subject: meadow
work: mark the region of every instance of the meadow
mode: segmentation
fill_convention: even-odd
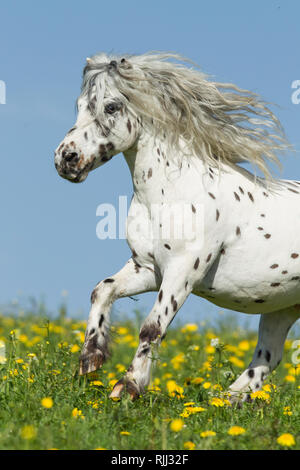
[[[293,364],[292,357],[296,328],[286,343],[283,360],[277,370],[268,377],[262,391],[252,394],[252,401],[238,408],[231,405],[226,394],[227,388],[249,363],[256,345],[256,332],[241,328],[227,319],[213,327],[194,323],[179,325],[169,329],[167,336],[159,349],[152,348],[154,367],[151,382],[144,396],[133,402],[126,396],[120,400],[109,399],[109,392],[130,364],[137,346],[141,316],[138,311],[134,319],[114,322],[111,333],[111,357],[100,371],[83,377],[78,376],[78,359],[83,342],[86,322],[70,319],[63,308],[56,318],[50,318],[45,314],[0,315],[0,449],[47,449],[145,450],[262,449],[300,449],[300,365]]]

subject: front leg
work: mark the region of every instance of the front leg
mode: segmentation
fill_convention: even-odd
[[[119,398],[124,391],[127,391],[133,399],[138,397],[144,391],[150,380],[150,374],[152,362],[152,347],[158,345],[165,336],[167,328],[174,318],[176,314],[192,290],[196,280],[202,279],[209,268],[209,263],[200,263],[199,258],[192,259],[187,255],[183,258],[179,257],[165,270],[163,280],[154,305],[150,313],[142,325],[139,336],[139,345],[133,360],[125,375],[120,381],[116,383],[110,397],[113,398]]]
[[[85,335],[85,340],[81,354],[79,370],[80,375],[86,374],[94,371],[101,367],[108,355],[108,342],[109,322],[110,312],[114,301],[119,298],[138,294],[143,292],[154,291],[159,289],[160,282],[153,268],[149,266],[143,267],[139,265],[131,258],[121,270],[116,274],[99,282],[91,294],[91,308]]]

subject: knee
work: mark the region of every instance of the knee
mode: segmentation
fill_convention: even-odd
[[[91,304],[92,304],[96,303],[99,299],[100,295],[102,299],[104,294],[105,295],[110,296],[114,294],[115,290],[115,279],[113,278],[106,278],[98,283],[91,293]]]

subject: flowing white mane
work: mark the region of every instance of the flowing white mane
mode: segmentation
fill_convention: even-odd
[[[250,91],[241,89],[232,84],[214,82],[205,74],[193,67],[187,67],[189,61],[175,54],[148,53],[143,55],[111,56],[104,54],[96,55],[89,59],[83,74],[82,94],[91,96],[91,88],[95,89],[97,100],[95,112],[99,116],[103,111],[101,105],[107,89],[116,89],[127,106],[143,120],[157,134],[164,134],[169,144],[180,149],[182,155],[182,140],[188,150],[210,165],[215,165],[217,160],[234,165],[239,162],[249,162],[260,169],[266,177],[270,177],[267,162],[279,163],[276,153],[285,150],[288,146],[280,122],[260,97]]]

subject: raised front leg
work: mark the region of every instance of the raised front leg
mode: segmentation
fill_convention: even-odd
[[[139,336],[139,345],[133,360],[125,375],[120,381],[116,383],[110,397],[117,398],[126,390],[132,398],[138,397],[149,383],[152,360],[152,348],[159,345],[166,334],[167,328],[186,299],[191,292],[196,278],[204,273],[205,268],[199,267],[199,259],[190,263],[186,259],[177,259],[176,263],[172,263],[165,272],[156,301],[150,313],[142,325]]]
[[[158,290],[160,282],[153,269],[149,267],[142,267],[130,259],[122,269],[116,274],[99,282],[91,294],[91,308],[85,335],[85,340],[80,358],[80,363],[79,372],[81,375],[95,371],[102,366],[108,355],[108,342],[109,320],[111,308],[114,301],[119,298],[133,295],[145,292]]]
[[[267,375],[278,366],[281,360],[285,341],[289,330],[300,315],[298,307],[292,307],[288,309],[261,315],[259,330],[259,337],[252,361],[248,367],[229,388],[232,402],[250,400],[250,394],[255,391],[259,391],[262,388],[263,382]]]

